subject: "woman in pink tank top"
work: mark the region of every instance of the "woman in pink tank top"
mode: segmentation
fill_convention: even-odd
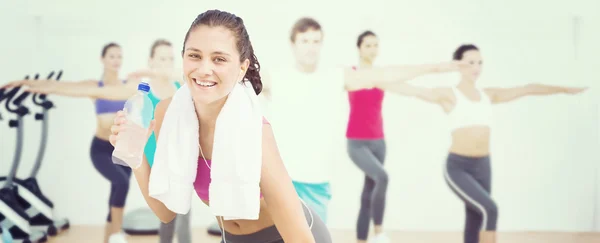
[[[348,140],[347,149],[350,158],[365,174],[365,179],[361,196],[361,205],[357,221],[357,239],[359,243],[366,242],[372,217],[375,229],[374,243],[386,243],[391,241],[382,231],[382,225],[384,213],[388,180],[388,175],[383,166],[386,154],[386,145],[384,139],[382,111],[382,104],[384,96],[384,90],[389,89],[395,90],[395,86],[414,78],[427,74],[458,70],[454,68],[443,68],[443,64],[439,64],[434,68],[412,73],[406,78],[394,83],[377,82],[377,87],[362,89],[351,89],[347,88],[350,110],[346,134]],[[357,44],[360,56],[360,66],[352,68],[356,70],[362,68],[372,68],[374,60],[378,53],[378,38],[372,31],[365,31],[358,37]]]
[[[260,65],[254,51],[247,31],[242,18],[231,13],[218,10],[209,10],[197,16],[189,28],[184,38],[183,59],[183,75],[185,82],[185,88],[189,89],[199,126],[199,153],[195,181],[183,184],[188,188],[193,186],[198,197],[204,204],[214,206],[215,201],[209,197],[209,190],[219,190],[209,187],[211,166],[220,162],[212,160],[216,120],[228,97],[237,83],[244,83],[253,88],[256,95],[260,95],[262,88]],[[278,151],[272,129],[264,118],[262,133],[262,167],[260,179],[260,206],[259,214],[257,220],[231,219],[221,216],[216,217],[222,230],[222,242],[229,243],[258,242],[297,242],[328,243],[332,242],[328,229],[319,216],[298,197]],[[160,169],[155,165],[151,168],[144,156],[145,163],[134,166],[133,172],[147,203],[159,219],[165,223],[172,221],[176,215],[166,204],[149,195],[150,171]],[[156,107],[155,113],[156,127],[155,134],[159,142],[161,137],[161,127],[167,112],[171,98],[161,101]],[[112,129],[111,142],[116,143],[121,126],[127,119],[120,111]],[[236,193],[231,190],[220,190],[221,194]],[[181,200],[190,200],[182,196]],[[146,139],[151,135],[149,131]],[[124,162],[133,164],[137,162]]]
[[[359,212],[356,232],[358,242],[366,242],[372,217],[374,222],[375,232],[373,242],[389,242],[388,238],[382,233],[382,226],[388,180],[388,175],[383,166],[385,155],[385,146],[383,128],[383,121],[381,111],[384,92],[381,88],[373,87],[374,88],[348,91],[348,96],[350,108],[346,134],[348,141],[348,153],[352,161],[366,174],[361,197],[361,204]],[[372,31],[366,31],[358,37],[357,45],[360,55],[360,63],[359,68],[372,66],[372,63],[378,52],[378,39]],[[356,70],[357,66],[352,68]]]

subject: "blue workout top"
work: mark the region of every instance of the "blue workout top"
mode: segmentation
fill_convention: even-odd
[[[100,99],[96,99],[95,102],[96,114],[115,113],[123,109],[125,104],[126,100],[114,100]],[[102,80],[101,79],[98,83],[99,88],[104,86],[104,84]],[[123,81],[124,84],[127,81]]]
[[[156,147],[156,142],[157,144],[155,133],[154,135],[154,131],[149,138],[144,149],[144,152],[149,164],[151,168],[153,164]],[[155,109],[157,105],[161,100],[152,93],[152,89],[148,94],[148,96],[152,102],[154,107]],[[173,82],[177,89],[181,88],[178,82]],[[154,113],[151,118],[154,119]]]

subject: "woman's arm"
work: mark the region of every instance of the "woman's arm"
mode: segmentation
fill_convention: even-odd
[[[464,62],[454,61],[451,62],[436,64],[412,65],[400,66],[363,68],[355,70],[351,68],[346,68],[344,71],[344,81],[346,89],[350,91],[360,89],[376,87],[384,89],[391,83],[400,82],[404,82],[426,74],[450,72],[451,71],[457,71]]]
[[[22,86],[26,86],[30,89],[33,89],[42,87],[46,87],[45,90],[59,88],[66,86],[73,88],[88,88],[93,86],[97,86],[98,81],[94,80],[74,81],[67,81],[47,80],[18,80],[16,81],[12,81],[4,85],[2,88],[8,88]]]
[[[141,166],[133,171],[137,182],[141,192],[148,205],[159,219],[162,223],[168,223],[172,221],[176,217],[176,213],[175,213],[170,210],[160,201],[149,196],[149,178],[151,169],[148,163],[146,156],[144,154],[144,158]]]
[[[263,161],[260,186],[270,214],[280,234],[285,242],[296,243],[310,243],[315,242],[314,238],[308,226],[300,200],[294,189],[291,179],[286,170],[278,150],[272,130],[270,125],[265,124],[263,127]]]
[[[123,86],[110,86],[98,87],[98,81],[94,80],[88,80],[75,82],[48,80],[20,80],[9,85],[12,86],[26,86],[28,87],[27,91],[34,93],[51,94],[75,97],[87,97],[96,99],[101,98],[101,99],[118,100],[128,99],[130,97],[137,91],[137,84],[134,82],[129,82]]]
[[[163,72],[156,71],[149,69],[141,69],[131,73],[128,75],[127,80],[134,80],[138,81],[142,78],[157,79],[161,80],[159,79],[170,81],[177,79],[176,72],[165,73]]]
[[[427,102],[440,105],[444,102],[451,102],[452,98],[446,90],[449,88],[430,88],[422,87],[411,85],[407,83],[394,83],[386,86],[388,91],[398,94],[403,96],[414,97]]]
[[[494,104],[509,102],[526,96],[538,96],[558,94],[562,93],[565,94],[577,94],[582,92],[588,88],[578,88],[570,87],[554,86],[539,84],[528,84],[528,85],[516,87],[508,88],[488,88],[484,89],[484,90]]]
[[[148,205],[159,219],[164,223],[169,223],[176,217],[176,213],[175,213],[170,210],[160,201],[149,196],[149,181],[150,173],[151,169],[145,156],[144,155],[144,160],[139,168],[133,170],[136,179],[143,196],[146,201]],[[157,141],[158,139],[162,123],[167,109],[170,103],[171,99],[169,98],[159,102],[155,110],[155,116],[154,131]]]
[[[82,83],[62,82],[55,82],[47,86],[42,86],[29,89],[33,92],[50,94],[54,94],[73,97],[87,97],[95,99],[124,100],[134,95],[137,90],[137,82],[128,82],[124,85],[108,86],[99,87],[96,81],[83,81]]]

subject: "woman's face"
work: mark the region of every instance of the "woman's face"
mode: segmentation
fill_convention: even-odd
[[[220,100],[226,97],[231,91],[236,83],[242,80],[245,74],[249,64],[249,60],[240,63],[240,55],[236,47],[236,38],[231,31],[223,27],[210,27],[202,25],[192,30],[189,35],[184,48],[183,59],[183,67],[186,80],[192,94],[194,101],[205,104]]]
[[[378,54],[379,48],[378,42],[378,38],[376,36],[370,35],[364,37],[359,49],[359,53],[360,57],[361,58],[367,61],[372,62],[374,61]]]
[[[168,75],[173,73],[174,66],[174,62],[173,47],[166,45],[159,45],[154,50],[153,57],[151,57],[149,61],[149,65],[151,69]]]
[[[104,57],[101,58],[105,70],[109,70],[114,72],[118,72],[122,64],[122,52],[120,47],[118,47],[114,46],[107,49],[106,53],[105,53]]]
[[[463,77],[463,79],[469,80],[474,82],[478,79],[481,73],[482,69],[482,58],[481,53],[477,50],[469,50],[463,54],[463,56],[462,60],[467,62],[469,65],[465,67],[461,68],[460,72]]]

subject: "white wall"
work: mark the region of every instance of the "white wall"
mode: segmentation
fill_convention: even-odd
[[[288,42],[289,29],[297,18],[307,15],[315,17],[322,23],[325,32],[324,65],[348,65],[356,63],[355,38],[363,30],[372,28],[380,37],[382,50],[377,64],[438,62],[448,60],[459,43],[472,42],[481,47],[485,60],[485,70],[480,82],[484,86],[512,86],[535,82],[557,85],[585,86],[593,84],[591,68],[596,59],[597,49],[599,22],[592,18],[589,9],[599,4],[591,1],[580,1],[573,4],[557,3],[541,11],[538,0],[525,3],[515,1],[452,1],[422,1],[394,6],[385,1],[346,1],[331,5],[337,9],[333,14],[326,6],[314,7],[325,2],[316,0],[294,2],[260,1],[271,7],[260,7],[256,1],[230,2],[207,5],[199,1],[187,1],[186,5],[181,4],[104,1],[60,1],[31,1],[1,9],[15,9],[1,16],[1,27],[14,35],[3,39],[1,64],[4,71],[0,75],[1,80],[17,79],[28,73],[65,69],[63,79],[72,81],[100,77],[102,68],[99,59],[101,45],[114,40],[123,46],[124,60],[122,75],[145,65],[150,45],[155,38],[168,38],[180,50],[185,32],[197,14],[209,8],[218,8],[234,12],[245,19],[259,59],[266,69],[291,60]],[[594,198],[599,183],[596,179],[598,156],[593,152],[598,146],[598,118],[591,92],[581,95],[528,98],[496,107],[492,141],[493,193],[500,210],[499,231],[524,230],[589,231],[593,228],[595,203],[600,209],[600,198]],[[463,205],[451,192],[443,180],[442,168],[450,140],[446,117],[438,108],[415,100],[388,94],[385,100],[384,114],[388,151],[386,166],[391,176],[385,222],[387,229],[418,230],[460,230],[463,225]],[[54,201],[59,214],[68,216],[74,224],[102,224],[106,215],[109,184],[96,172],[89,159],[89,148],[96,124],[90,100],[51,96],[57,107],[51,114],[50,134],[45,163],[38,177],[46,194]],[[335,163],[340,173],[333,178],[334,197],[331,205],[330,225],[334,228],[354,229],[363,177],[346,155],[344,138],[340,137],[339,144],[330,149],[340,157]],[[29,116],[26,120],[25,148],[20,176],[25,176],[33,163],[38,145],[39,125]],[[14,132],[2,123],[1,127],[0,160],[10,162],[14,148]],[[195,199],[193,211],[193,224],[200,227],[213,221],[206,207]],[[579,59],[575,60],[572,15],[580,15],[585,27],[581,28],[580,39],[591,38],[578,44]],[[415,80],[424,85],[454,85],[457,75],[438,75]],[[145,205],[133,179],[127,210]],[[8,171],[9,163],[1,162],[0,171]],[[346,115],[348,107],[340,107],[338,115]]]
[[[35,19],[26,15],[25,3],[14,3],[0,2],[0,27],[3,31],[2,39],[0,43],[0,67],[2,67],[0,74],[0,79],[2,84],[7,80],[22,78],[27,74],[35,67],[36,63],[32,58],[36,49],[34,41],[37,35],[35,27]],[[9,169],[13,159],[15,144],[15,133],[14,129],[9,129],[8,124],[9,119],[14,119],[4,108],[5,103],[3,101],[0,110],[3,119],[0,123],[0,174],[5,175]],[[13,11],[6,11],[11,8]],[[18,25],[13,23],[19,23]]]
[[[580,36],[581,49],[579,55],[580,62],[581,78],[596,81],[593,86],[598,87],[597,81],[600,80],[600,74],[598,74],[597,70],[600,65],[600,61],[598,58],[600,55],[600,48],[597,43],[600,43],[600,32],[598,32],[598,28],[600,25],[600,18],[591,18],[589,19],[585,19],[581,21],[581,38]],[[595,217],[593,227],[596,231],[600,231],[600,160],[596,159],[594,163],[596,167],[596,176],[595,174],[596,181],[594,185],[596,190],[594,194],[596,199],[594,209]],[[600,99],[598,99],[600,94],[599,90],[595,90],[592,92],[594,99],[594,104],[596,108],[592,114],[592,116],[598,119],[600,110]],[[600,133],[600,128],[595,131]],[[598,123],[597,128],[600,123]]]

